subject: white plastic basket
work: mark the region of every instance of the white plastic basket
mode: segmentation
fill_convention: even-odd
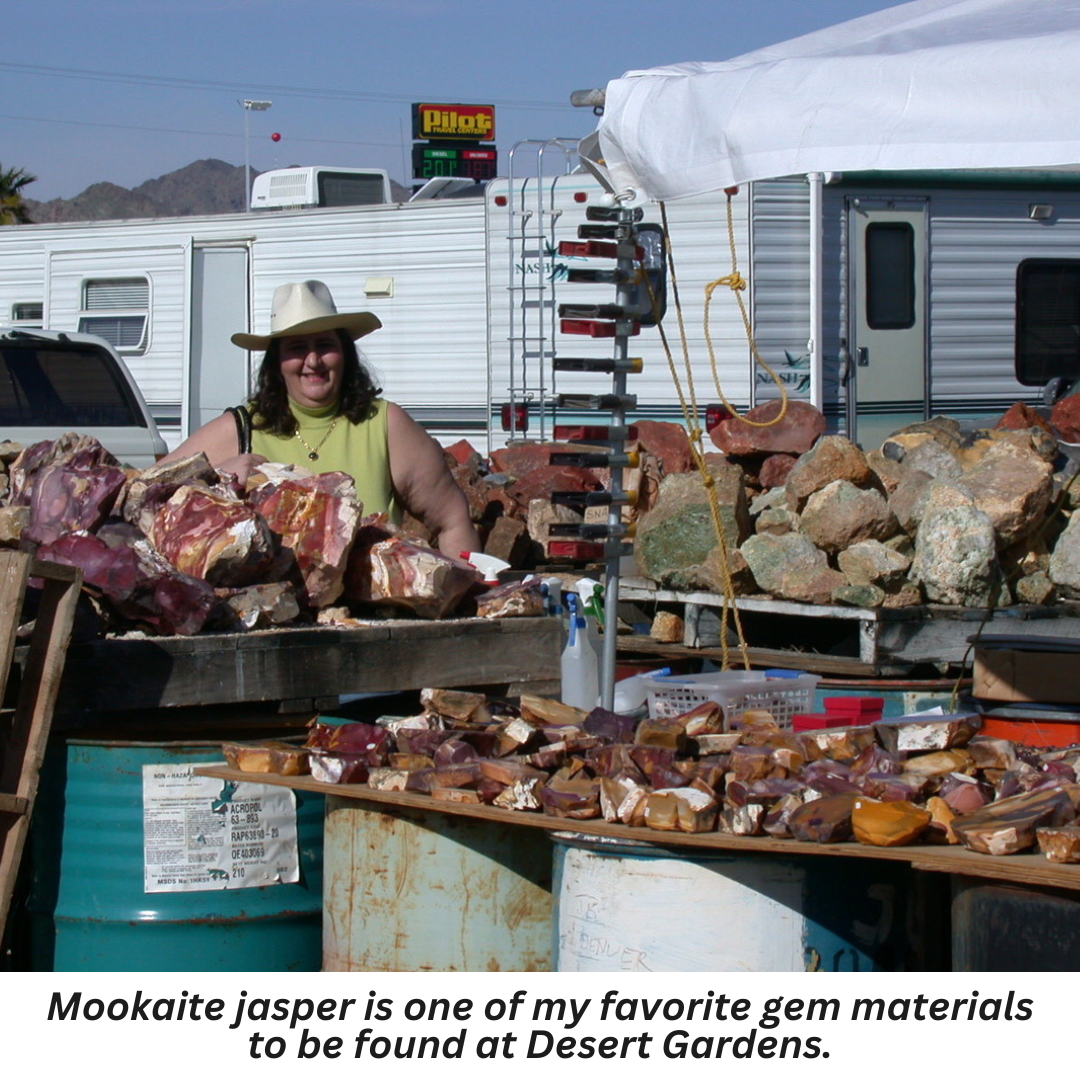
[[[765,672],[740,670],[668,677],[644,677],[650,714],[654,718],[665,718],[677,716],[707,701],[717,702],[724,708],[725,728],[730,728],[748,709],[767,709],[781,727],[791,728],[794,714],[813,712],[814,696],[821,675],[802,673],[795,676],[771,676]]]

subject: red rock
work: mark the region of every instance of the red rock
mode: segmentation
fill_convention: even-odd
[[[549,499],[553,491],[592,491],[599,490],[604,486],[590,470],[572,466],[554,466],[547,464],[535,467],[516,481],[508,490],[509,494],[523,506],[527,507],[533,498]]]
[[[664,476],[675,472],[691,472],[695,467],[687,431],[681,424],[647,420],[634,420],[640,449],[661,461]]]
[[[467,439],[462,439],[444,449],[445,454],[452,458],[458,465],[462,465],[479,468],[482,462],[481,456]]]
[[[792,454],[778,453],[770,456],[763,461],[758,473],[758,479],[762,488],[768,489],[784,485],[798,458]]]
[[[1023,430],[1034,427],[1040,428],[1052,434],[1053,430],[1050,424],[1032,408],[1023,402],[1017,402],[1006,411],[994,427],[998,429]]]
[[[715,445],[728,456],[758,456],[775,453],[801,454],[806,452],[826,430],[825,416],[818,409],[803,401],[789,399],[784,417],[779,422],[758,426],[777,417],[780,411],[780,401],[774,400],[754,408],[746,414],[746,418],[732,417],[724,420],[711,431],[710,437]]]
[[[1064,441],[1072,443],[1080,441],[1080,394],[1074,394],[1060,400],[1053,406],[1050,419],[1053,426],[1057,430]]]

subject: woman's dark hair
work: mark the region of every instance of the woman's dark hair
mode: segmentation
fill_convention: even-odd
[[[281,368],[280,352],[282,339],[278,338],[271,341],[260,366],[256,391],[251,403],[254,428],[284,437],[293,435],[298,425],[289,407],[289,400]],[[370,418],[374,414],[373,403],[381,392],[360,360],[355,342],[344,331],[336,330],[337,335],[341,343],[344,361],[340,402],[340,415],[344,415],[351,423],[357,423]]]

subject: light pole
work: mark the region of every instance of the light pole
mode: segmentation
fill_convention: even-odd
[[[245,185],[244,208],[246,212],[250,212],[251,192],[250,159],[249,146],[250,142],[249,129],[249,117],[251,111],[266,111],[272,106],[272,102],[267,100],[237,99],[244,111],[245,159]]]

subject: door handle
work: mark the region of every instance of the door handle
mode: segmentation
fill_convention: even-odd
[[[868,348],[864,346],[857,348],[856,355],[856,360],[857,366],[864,367],[869,365],[869,361]]]

